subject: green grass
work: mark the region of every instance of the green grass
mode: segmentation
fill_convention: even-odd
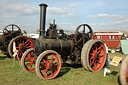
[[[36,72],[31,73],[29,72],[24,71],[20,65],[20,61],[16,61],[14,66],[14,60],[9,58],[8,57],[4,55],[0,55],[0,85],[118,85],[119,80],[118,79],[119,73],[119,69],[120,65],[116,67],[114,66],[110,66],[110,68],[108,68],[111,72],[106,75],[108,76],[104,77],[103,76],[104,71],[103,69],[97,72],[91,72],[87,71],[82,67],[77,68],[69,67],[63,64],[62,68],[57,78],[50,80],[43,80],[38,77],[36,73]],[[114,56],[120,54],[108,54]],[[121,53],[120,55],[122,55]]]

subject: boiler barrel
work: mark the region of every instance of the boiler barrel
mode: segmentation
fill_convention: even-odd
[[[34,49],[36,54],[38,55],[44,51],[47,50],[53,50],[64,55],[69,54],[72,52],[73,48],[73,42],[70,40],[65,40],[67,41],[62,40],[52,39],[42,39],[44,40],[39,39],[37,40],[36,41],[34,45]]]
[[[5,37],[2,35],[0,35],[0,46],[3,46],[5,41]]]

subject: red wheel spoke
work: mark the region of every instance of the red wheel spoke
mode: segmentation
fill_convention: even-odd
[[[27,48],[31,48],[33,46],[26,46],[28,47],[24,47]]]
[[[103,48],[100,52],[99,56],[103,57],[104,55],[104,53]]]
[[[52,65],[57,66],[61,63],[58,62],[58,63]]]
[[[51,58],[51,62],[52,64],[54,60],[53,57],[54,55],[52,53]]]
[[[97,67],[96,61],[94,61],[94,69],[98,68]]]
[[[32,69],[32,64],[31,64],[29,69]]]
[[[21,52],[20,50],[21,54],[23,54],[22,50]]]
[[[46,61],[48,61],[48,56],[46,56]]]
[[[93,55],[88,59],[91,60],[92,60],[94,56]]]
[[[30,62],[27,66],[27,67],[31,65],[31,64]]]
[[[53,61],[57,60],[55,59],[57,58],[53,59]]]
[[[100,50],[102,46],[101,46],[97,49]]]
[[[94,47],[94,48],[97,47],[95,42]]]
[[[43,62],[48,63],[48,61],[45,61],[43,58]]]
[[[42,74],[48,70],[49,69],[46,69],[42,71],[41,70]]]
[[[47,73],[48,69],[45,73],[45,76],[47,76]]]
[[[93,58],[92,64],[96,63],[95,62],[95,60]]]
[[[51,68],[55,71],[57,70],[55,68]]]
[[[23,52],[21,50],[20,53],[21,55],[17,57],[21,58],[23,54]]]
[[[19,43],[18,45],[15,41],[16,45],[16,47],[19,47]]]
[[[96,50],[92,49],[92,53],[96,52],[94,51]]]
[[[19,49],[19,47],[15,47],[18,49]]]
[[[93,64],[90,59],[90,66]]]
[[[23,44],[26,44],[29,40],[27,38],[27,41]]]
[[[21,56],[22,55],[20,51],[18,55],[19,56]]]
[[[98,50],[96,46],[95,52],[96,51]]]
[[[29,43],[24,45],[26,49],[26,45],[27,46],[31,45]]]
[[[46,65],[40,65],[40,69],[41,68]]]
[[[27,57],[24,58],[27,59],[31,57],[30,54],[30,52],[27,56]]]
[[[53,70],[51,68],[51,77],[53,74]]]
[[[101,64],[98,60],[97,63]]]
[[[34,52],[30,52],[31,57],[33,53]]]
[[[103,54],[99,54],[100,57],[103,57]]]

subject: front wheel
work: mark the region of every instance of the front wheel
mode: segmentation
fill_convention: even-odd
[[[106,48],[103,42],[99,40],[89,40],[89,41],[85,43],[82,49],[81,54],[81,60],[83,67],[87,70],[92,71],[92,72],[101,70],[105,64],[106,60]]]
[[[52,79],[56,77],[59,73],[61,68],[61,60],[59,54],[56,52],[51,50],[47,50],[47,51],[42,52],[37,59],[36,64],[36,72],[38,76],[42,79]]]
[[[25,71],[34,72],[35,72],[35,64],[37,56],[34,54],[34,48],[29,48],[31,49],[26,50],[22,56],[21,61],[21,65]]]

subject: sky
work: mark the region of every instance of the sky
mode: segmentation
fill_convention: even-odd
[[[40,15],[40,9],[39,4],[44,3],[48,5],[47,9],[46,18],[46,30],[48,27],[50,25],[48,24],[53,22],[53,19],[55,19],[57,26],[59,29],[70,30],[75,32],[75,29],[81,24],[87,24],[91,26],[94,31],[105,30],[128,30],[128,0],[0,0],[0,29],[4,29],[5,26],[9,24],[15,24],[19,26],[22,30],[26,30],[29,33],[35,33],[37,28],[38,29],[39,29]]]

